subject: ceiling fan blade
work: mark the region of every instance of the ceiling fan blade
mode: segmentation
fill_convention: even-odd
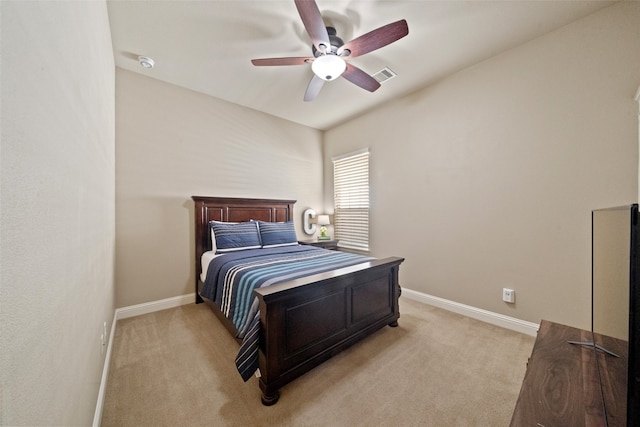
[[[329,36],[322,17],[318,7],[314,0],[295,0],[295,4],[302,20],[305,28],[311,39],[313,44],[319,51],[324,52],[326,47],[330,47],[330,43]],[[321,48],[320,44],[325,46],[325,48]]]
[[[346,50],[350,51],[349,57],[353,57],[360,56],[385,46],[400,39],[408,34],[408,23],[403,19],[378,28],[346,43],[342,47],[338,49],[337,54],[339,55]]]
[[[320,78],[315,74],[309,83],[304,96],[304,101],[307,102],[313,101],[320,91],[324,84],[324,80]]]
[[[275,66],[298,65],[303,65],[307,63],[307,61],[311,61],[315,58],[307,57],[284,57],[280,58],[272,58],[256,59],[250,60],[254,66]]]
[[[348,63],[346,69],[342,76],[343,77],[352,83],[362,88],[371,92],[376,91],[380,87],[380,83],[371,76],[365,72],[358,68]]]

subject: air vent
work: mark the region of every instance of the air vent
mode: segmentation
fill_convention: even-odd
[[[379,83],[383,83],[388,80],[396,76],[397,74],[387,67],[385,67],[385,68],[378,72],[373,75],[374,79],[376,79]]]

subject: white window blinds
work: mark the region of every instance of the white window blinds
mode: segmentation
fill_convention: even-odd
[[[340,241],[339,246],[364,251],[369,251],[369,152],[366,150],[342,156],[333,159],[334,171],[334,225],[335,237]]]

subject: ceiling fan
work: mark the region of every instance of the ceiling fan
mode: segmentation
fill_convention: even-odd
[[[311,101],[317,96],[325,82],[333,80],[341,76],[356,85],[372,93],[380,87],[380,83],[371,76],[359,68],[345,61],[345,59],[360,56],[383,47],[400,39],[408,34],[408,26],[406,20],[400,20],[381,27],[345,43],[336,34],[336,30],[331,27],[325,27],[321,14],[315,0],[294,0],[296,6],[305,28],[313,43],[312,48],[313,57],[292,57],[253,59],[252,64],[256,66],[278,66],[311,64],[314,75],[307,88],[304,97],[304,101]]]

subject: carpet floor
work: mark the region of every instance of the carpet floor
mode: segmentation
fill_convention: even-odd
[[[244,383],[235,369],[234,361],[238,345],[207,306],[192,304],[118,321],[115,335],[101,426],[443,426],[508,426],[519,392],[534,342],[534,338],[401,297],[399,327],[382,329],[282,388],[279,402],[269,408],[260,403],[261,394],[255,377]]]

